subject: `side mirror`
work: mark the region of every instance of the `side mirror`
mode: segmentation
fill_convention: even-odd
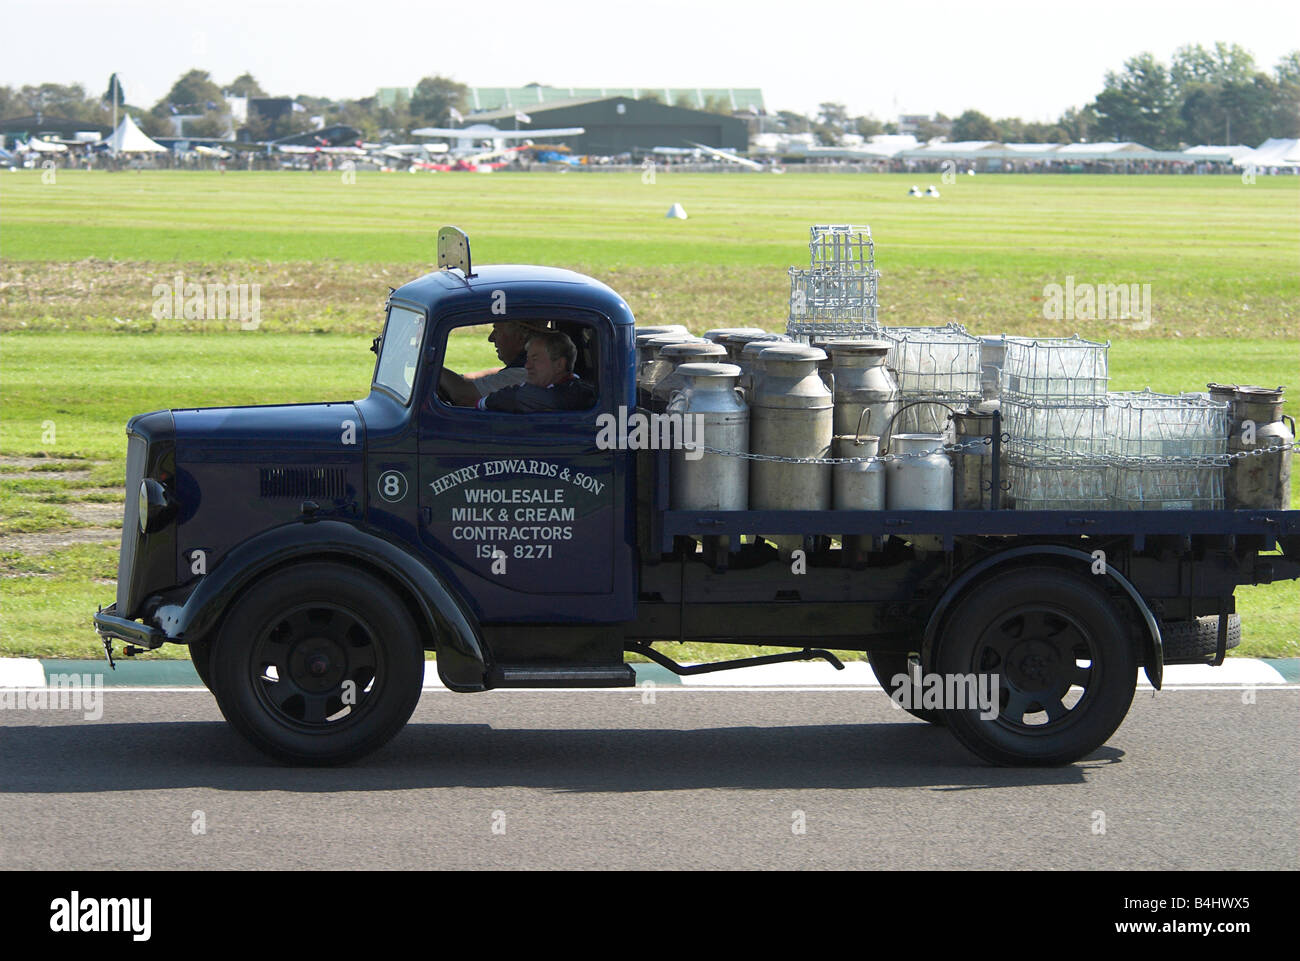
[[[381,337],[377,335],[372,341],[369,350],[374,353],[378,355]]]

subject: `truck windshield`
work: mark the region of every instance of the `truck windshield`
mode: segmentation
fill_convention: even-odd
[[[422,314],[404,307],[393,306],[390,311],[388,323],[383,336],[375,379],[376,384],[387,388],[400,398],[403,404],[409,402],[414,383],[424,330],[424,318]]]

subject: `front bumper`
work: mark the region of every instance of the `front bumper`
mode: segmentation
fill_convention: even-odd
[[[152,650],[161,647],[167,637],[161,629],[116,616],[116,602],[96,612],[93,618],[96,631],[104,638],[114,638]]]

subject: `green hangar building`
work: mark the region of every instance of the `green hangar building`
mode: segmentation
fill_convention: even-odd
[[[469,115],[466,124],[487,123],[506,129],[583,127],[586,133],[566,139],[566,143],[576,154],[615,155],[626,153],[646,153],[656,147],[690,148],[692,142],[718,148],[742,152],[748,150],[748,128],[745,120],[721,114],[663,104],[656,101],[617,96],[610,98],[568,101],[525,108],[508,108]],[[529,119],[528,123],[516,122],[516,112],[524,113]]]

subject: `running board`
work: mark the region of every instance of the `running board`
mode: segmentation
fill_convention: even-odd
[[[836,656],[829,651],[818,649],[805,649],[800,651],[754,657],[690,666],[680,665],[645,642],[630,642],[625,645],[625,650],[645,656],[656,663],[681,676],[695,675],[727,670],[733,670],[768,664],[817,659],[824,659],[830,663],[838,670],[843,670],[844,666]]]
[[[595,688],[635,687],[636,683],[635,671],[630,664],[588,666],[567,664],[563,665],[499,665],[493,668],[489,676],[489,682],[492,687],[502,688],[590,687]]]

